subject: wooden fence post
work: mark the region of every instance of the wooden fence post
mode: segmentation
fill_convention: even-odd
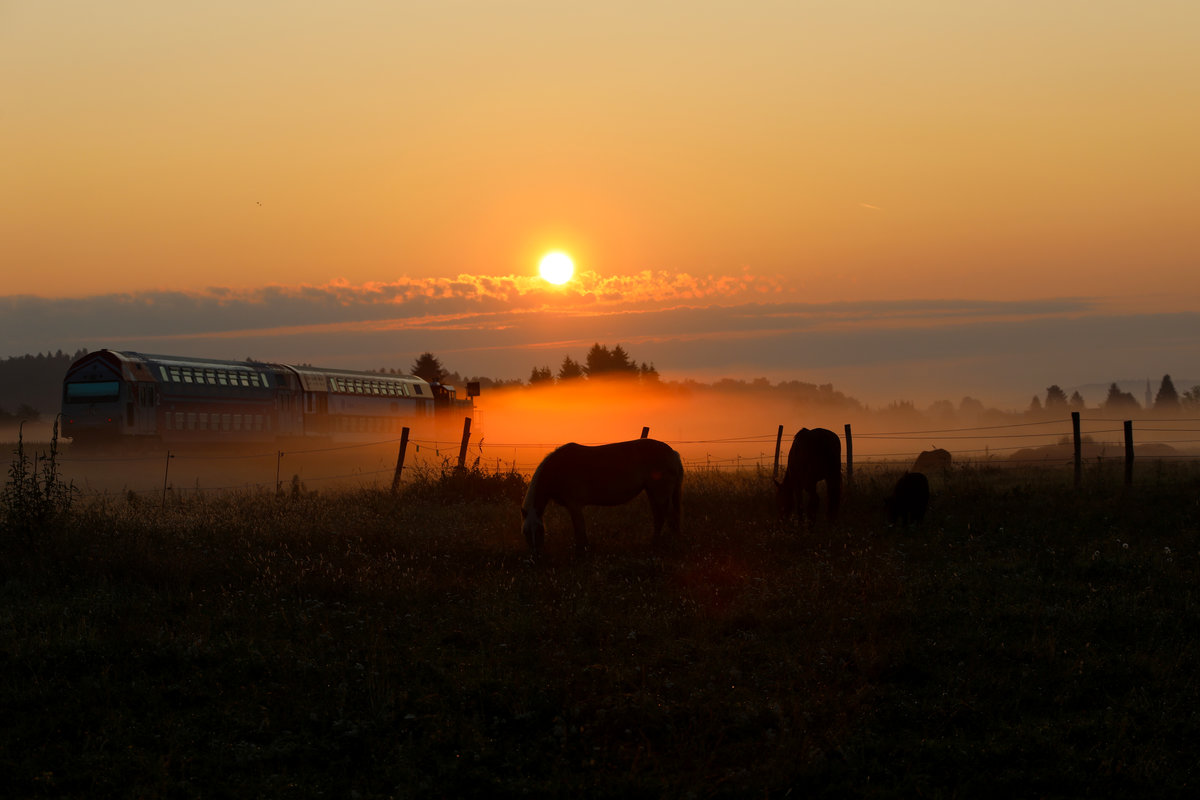
[[[773,478],[777,479],[780,461],[782,436],[783,436],[784,427],[781,423],[778,427],[774,458]]]
[[[846,454],[846,482],[848,486],[853,483],[853,452],[851,424],[847,423],[844,427],[845,434]]]
[[[281,483],[280,479],[281,465],[281,460],[284,455],[284,451],[277,451],[276,483],[276,496],[280,495],[281,491]]]
[[[462,437],[458,459],[458,469],[461,470],[465,469],[465,461],[470,435],[471,421],[471,417],[465,417]]]
[[[164,478],[162,495],[161,508],[165,509],[168,481],[169,467],[170,461],[173,457],[173,454],[168,450],[166,454],[166,458],[164,470]]]
[[[404,464],[410,429],[407,427],[402,427],[401,435],[396,466],[395,468],[391,490],[393,494],[397,493],[400,487],[401,473]]]
[[[1074,484],[1077,489],[1081,485],[1082,469],[1082,450],[1080,420],[1080,412],[1074,410],[1071,415],[1073,431],[1074,451]]]
[[[1132,420],[1125,420],[1124,425],[1125,465],[1124,481],[1126,486],[1131,486],[1133,481],[1133,474],[1134,452],[1132,425]]]
[[[642,429],[640,439],[647,439],[649,435],[649,430],[650,430],[648,426],[644,426]]]

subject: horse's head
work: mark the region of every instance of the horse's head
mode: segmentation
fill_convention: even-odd
[[[535,554],[540,553],[543,545],[545,528],[541,515],[531,508],[526,507],[522,509],[523,525],[523,532],[531,551]]]

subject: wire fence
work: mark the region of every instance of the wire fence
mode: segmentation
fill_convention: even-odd
[[[144,494],[175,492],[217,493],[239,490],[281,490],[289,486],[317,487],[348,483],[363,486],[391,485],[403,456],[406,474],[445,471],[459,464],[485,471],[531,473],[546,454],[562,443],[519,441],[489,441],[486,436],[465,442],[408,437],[406,454],[396,453],[404,436],[352,443],[333,443],[287,450],[262,448],[249,451],[187,450],[134,453],[69,453],[58,458],[65,477],[74,481],[83,495]],[[955,464],[1070,466],[1075,449],[1072,419],[1049,419],[1036,421],[981,426],[886,430],[857,430],[846,424],[843,434],[847,467],[873,469],[908,469],[922,451],[940,447],[951,452]],[[668,440],[680,453],[687,470],[782,472],[791,440],[778,425],[774,431],[739,436]],[[1155,419],[1136,429],[1136,448],[1142,457],[1163,460],[1192,460],[1200,458],[1200,418]],[[1079,419],[1082,456],[1088,462],[1120,461],[1129,457],[1125,420],[1096,417]]]

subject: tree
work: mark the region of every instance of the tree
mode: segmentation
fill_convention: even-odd
[[[411,374],[432,383],[442,383],[447,373],[440,361],[431,352],[425,352],[419,356],[412,366]]]
[[[1056,384],[1047,388],[1046,392],[1045,409],[1049,410],[1066,408],[1068,404],[1068,398],[1064,391]]]
[[[557,374],[558,381],[564,381],[577,379],[584,377],[584,370],[579,363],[574,361],[569,355],[565,356]]]
[[[554,379],[554,375],[550,367],[546,366],[542,367],[533,367],[529,380],[529,385],[536,385],[542,383],[553,383]]]
[[[1069,406],[1071,410],[1078,411],[1084,410],[1085,406],[1085,402],[1082,396],[1078,390],[1075,390],[1072,394],[1069,400]]]
[[[1032,398],[1028,411],[1035,414],[1042,412],[1043,408],[1040,398],[1036,394]]]
[[[1182,394],[1180,399],[1182,408],[1191,411],[1196,410],[1200,410],[1200,383]]]
[[[1113,382],[1110,386],[1107,396],[1103,404],[1103,409],[1111,411],[1120,412],[1138,410],[1140,407],[1132,393],[1121,391],[1117,383]]]
[[[983,403],[978,399],[968,396],[964,396],[959,403],[959,412],[962,414],[968,414],[977,415],[983,413],[984,409]]]
[[[642,381],[649,383],[660,383],[660,377],[653,363],[648,364],[643,361],[638,369],[639,376]]]
[[[629,356],[619,343],[613,347],[610,353],[609,361],[610,371],[617,372],[625,372],[635,374],[639,371],[636,363],[632,361]]]
[[[589,377],[595,377],[606,374],[636,374],[638,370],[636,363],[632,362],[624,349],[618,344],[611,351],[605,346],[596,342],[588,352],[583,369],[584,373]]]
[[[1181,407],[1180,399],[1169,374],[1163,376],[1159,389],[1154,401],[1154,410],[1159,411],[1179,411]]]

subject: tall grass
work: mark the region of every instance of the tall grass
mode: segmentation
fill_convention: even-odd
[[[1138,485],[1126,490],[1118,473],[1094,469],[1079,491],[1058,471],[961,469],[933,477],[934,503],[924,526],[888,528],[882,506],[895,474],[858,472],[839,526],[779,524],[767,475],[694,472],[685,481],[684,536],[665,552],[652,549],[647,504],[588,510],[592,555],[576,558],[565,513],[550,507],[546,558],[531,564],[519,531],[520,478],[469,471],[420,474],[397,495],[375,490],[175,496],[165,506],[131,497],[81,502],[27,543],[5,540],[0,555],[0,640],[5,641],[0,702],[7,711],[0,760],[18,795],[87,796],[772,796],[1183,795],[1195,781],[1190,741],[1200,733],[1196,588],[1200,570],[1200,470],[1184,462],[1141,472]]]

